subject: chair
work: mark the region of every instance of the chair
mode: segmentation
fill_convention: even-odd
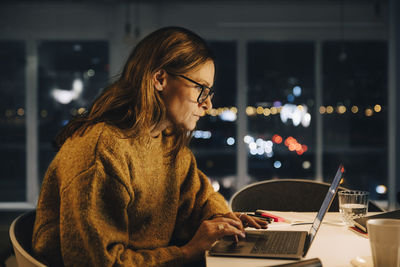
[[[47,266],[36,259],[32,256],[32,250],[31,246],[34,221],[35,221],[36,211],[30,211],[23,214],[16,218],[12,223],[9,231],[11,242],[15,252],[17,262],[19,267],[45,267]]]
[[[274,179],[255,183],[246,186],[233,195],[229,203],[232,211],[254,211],[258,209],[280,211],[311,212],[318,212],[330,186],[329,183],[318,182],[310,180],[298,179]],[[334,212],[339,210],[338,196],[336,195],[329,210]],[[373,203],[369,201],[369,211],[384,211]],[[348,189],[339,186],[339,191]]]

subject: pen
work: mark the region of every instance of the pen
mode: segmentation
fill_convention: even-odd
[[[274,221],[272,222],[288,222],[287,220],[281,217],[274,215],[263,210],[256,210],[255,214],[259,216],[270,218]]]

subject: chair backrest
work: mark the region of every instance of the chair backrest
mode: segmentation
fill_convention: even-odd
[[[11,242],[13,246],[15,253],[17,262],[19,267],[45,267],[47,266],[36,259],[32,256],[32,249],[31,245],[32,241],[32,236],[34,221],[35,221],[36,211],[30,211],[23,214],[16,218],[12,223],[9,231]]]
[[[330,186],[330,184],[316,181],[300,179],[275,179],[273,180],[268,180],[251,184],[236,192],[232,197],[229,203],[232,211],[254,211],[258,209],[268,210],[283,211],[310,212],[318,212]],[[329,210],[330,211],[339,211],[338,195],[336,195]],[[371,202],[369,204],[369,211],[383,211]],[[339,186],[339,191],[347,189]]]

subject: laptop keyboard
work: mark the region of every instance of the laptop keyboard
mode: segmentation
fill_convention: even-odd
[[[301,237],[301,232],[287,232],[281,231],[283,232],[270,232],[266,233],[263,237],[258,238],[251,252],[251,253],[256,254],[293,254],[297,253],[298,249],[299,241]]]

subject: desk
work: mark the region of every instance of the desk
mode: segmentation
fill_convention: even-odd
[[[371,256],[370,244],[368,239],[357,234],[347,228],[342,222],[339,212],[329,212],[326,215],[313,243],[304,259],[318,258],[321,260],[324,267],[349,267],[353,265],[349,262],[358,256]],[[211,256],[206,253],[206,261],[207,267],[217,267],[222,266],[237,267],[270,266],[280,264],[294,262],[290,260],[265,259],[253,258],[225,257]],[[311,222],[313,221],[317,213],[311,212],[270,212],[285,218],[292,222],[298,221]],[[288,223],[271,223],[268,229],[273,230],[299,230],[308,231],[312,224],[302,225],[291,225]]]

